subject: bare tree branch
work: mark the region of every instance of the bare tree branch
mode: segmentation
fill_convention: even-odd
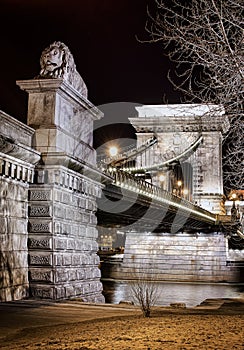
[[[224,140],[224,182],[226,190],[244,188],[243,164],[244,154],[243,132],[244,126],[244,26],[244,9],[243,0],[155,0],[156,13],[152,14],[148,11],[148,20],[146,28],[150,38],[149,42],[162,42],[167,54],[171,61],[175,62],[175,70],[169,72],[168,77],[170,81],[177,90],[182,92],[188,102],[216,103],[224,106],[230,121],[231,127]]]

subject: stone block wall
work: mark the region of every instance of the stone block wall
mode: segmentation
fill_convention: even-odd
[[[44,180],[42,176],[37,177],[40,182],[30,186],[29,194],[29,238],[28,242],[29,252],[29,276],[31,296],[43,298],[60,299],[72,297],[80,297],[83,301],[103,302],[102,287],[100,280],[99,258],[97,254],[98,247],[96,242],[97,234],[95,213],[96,209],[96,197],[100,195],[100,185],[85,176],[59,166],[45,166],[46,183],[40,183]],[[39,169],[40,174],[43,169]]]
[[[34,130],[16,120],[0,110],[0,301],[7,301],[18,300],[29,296],[28,266],[28,252],[27,248],[28,230],[28,191],[29,183],[33,182],[34,168],[34,163],[38,161],[40,157],[39,154],[30,148],[32,137]]]
[[[100,111],[70,86],[61,79],[46,79],[42,82],[37,80],[20,82],[29,92],[30,96],[29,102],[28,121],[35,129],[21,123],[0,111],[0,199],[0,237],[1,241],[0,256],[1,271],[0,276],[0,301],[16,300],[31,296],[37,298],[60,299],[78,297],[90,302],[104,302],[100,279],[99,258],[97,254],[98,247],[96,241],[97,235],[96,200],[101,194],[100,172],[95,167],[96,153],[92,146],[93,121],[103,116]]]
[[[41,161],[35,169],[35,178],[29,192],[29,238],[28,242],[29,254],[29,279],[31,296],[38,298],[63,299],[73,297],[78,297],[85,301],[94,302],[103,302],[102,285],[100,281],[99,258],[97,254],[98,247],[96,242],[97,234],[96,226],[97,222],[95,213],[97,209],[96,198],[100,196],[102,186],[100,180],[101,175],[96,167],[96,152],[92,146],[93,125],[94,121],[101,118],[103,114],[65,79],[61,78],[37,79],[16,82],[23,89],[29,93],[27,123],[36,130],[33,139],[33,147],[41,153]]]
[[[0,301],[8,301],[21,299],[27,297],[29,292],[28,272],[27,245],[28,231],[27,227],[28,217],[28,192],[29,182],[33,180],[34,169],[33,165],[0,152],[0,268]]]
[[[21,299],[28,296],[28,289],[29,285],[28,280],[27,242],[27,231],[28,185],[13,179],[0,176],[0,196],[1,200],[0,211],[0,266],[0,301],[8,301]]]
[[[174,235],[170,234],[155,234],[147,232],[127,232],[124,258],[122,264],[111,267],[111,278],[129,279],[136,278],[147,278],[155,280],[163,280],[193,282],[239,282],[240,278],[238,268],[227,266],[226,262],[227,244],[226,238],[221,234],[214,233],[206,234],[195,234],[179,233]]]

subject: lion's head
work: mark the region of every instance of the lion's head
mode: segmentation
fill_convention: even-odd
[[[77,71],[75,63],[72,55],[68,47],[63,43],[59,41],[55,41],[50,45],[46,48],[44,50],[41,55],[40,62],[41,70],[38,78],[62,78],[72,85],[76,89],[84,95],[87,96],[87,89],[84,82]]]

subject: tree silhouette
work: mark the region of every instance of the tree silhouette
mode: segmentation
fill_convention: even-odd
[[[243,0],[155,0],[156,9],[148,9],[148,18],[146,29],[150,37],[149,42],[161,42],[170,60],[174,62],[175,69],[168,72],[168,77],[173,86],[185,96],[185,101],[191,102],[212,103],[218,104],[224,107],[230,123],[230,127],[224,138],[223,156],[224,184],[227,193],[232,189],[244,189],[243,178],[244,140],[243,136],[244,124],[243,100],[244,92],[244,9]]]

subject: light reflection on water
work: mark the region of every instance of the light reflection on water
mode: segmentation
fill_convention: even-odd
[[[198,305],[206,299],[213,298],[236,298],[244,296],[244,284],[230,284],[226,283],[216,284],[192,283],[183,283],[155,282],[158,293],[157,305],[164,306],[168,306],[174,302],[180,302],[185,303],[187,307],[192,307]],[[105,299],[107,303],[117,304],[121,301],[132,301],[133,299],[130,290],[130,281],[106,281],[102,280]]]

